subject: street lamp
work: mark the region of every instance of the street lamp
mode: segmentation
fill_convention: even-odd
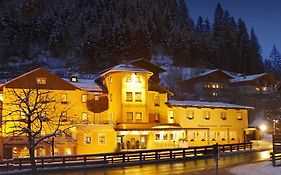
[[[267,130],[267,126],[265,124],[261,124],[259,127],[262,132],[265,132]]]

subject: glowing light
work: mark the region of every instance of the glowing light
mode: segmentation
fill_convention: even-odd
[[[71,155],[71,149],[70,148],[66,148],[65,151],[67,155]]]
[[[265,152],[261,152],[261,158],[264,159],[269,159],[270,157],[270,152],[268,151],[263,151]]]
[[[137,78],[135,73],[133,73],[132,76],[132,82],[135,82],[133,83],[137,82]]]
[[[267,126],[265,124],[261,124],[259,127],[262,132],[266,131],[267,130]]]
[[[14,147],[13,149],[16,150],[18,148]]]
[[[134,135],[139,135],[139,132],[137,131],[132,131],[131,134]]]
[[[148,131],[143,131],[142,135],[148,135],[149,134]]]
[[[129,133],[126,131],[121,131],[121,135],[127,135]]]

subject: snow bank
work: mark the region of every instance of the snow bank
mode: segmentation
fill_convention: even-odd
[[[230,171],[232,174],[239,175],[280,175],[281,173],[281,167],[273,167],[269,161],[268,161],[260,163],[252,164],[251,164],[240,166],[235,167],[230,169]]]

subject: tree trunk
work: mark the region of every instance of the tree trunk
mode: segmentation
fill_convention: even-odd
[[[37,173],[37,169],[35,159],[35,149],[30,147],[29,149],[30,159],[31,166],[32,172],[33,175],[36,175]]]

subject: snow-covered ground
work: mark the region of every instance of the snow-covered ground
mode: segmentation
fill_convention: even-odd
[[[280,175],[281,173],[281,167],[273,167],[270,161],[266,161],[266,162],[257,163],[253,164],[250,164],[239,166],[232,168],[229,170],[232,174],[237,175]]]

